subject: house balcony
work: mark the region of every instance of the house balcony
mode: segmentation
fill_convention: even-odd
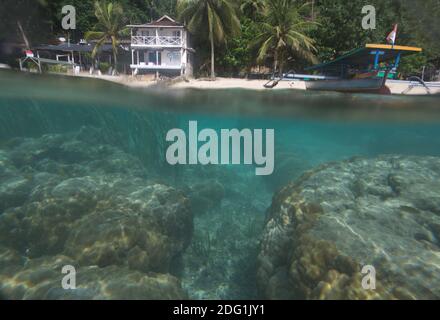
[[[182,45],[182,41],[181,37],[169,36],[132,36],[131,39],[131,46],[134,47],[148,47],[152,48],[165,47],[181,47]]]

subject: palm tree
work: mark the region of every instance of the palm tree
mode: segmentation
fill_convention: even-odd
[[[233,0],[177,0],[177,11],[180,20],[185,21],[190,32],[197,34],[206,30],[210,42],[211,56],[211,78],[215,79],[215,42],[220,43],[225,43],[228,37],[238,35],[241,29],[240,22],[237,15],[237,8]]]
[[[95,2],[95,15],[98,21],[94,29],[98,31],[88,31],[85,35],[86,40],[98,40],[92,52],[92,58],[95,58],[103,44],[107,41],[111,41],[114,67],[113,73],[116,73],[117,61],[117,56],[120,36],[126,35],[128,29],[125,26],[122,18],[123,16],[123,8],[117,3],[108,3],[104,0]]]
[[[315,63],[316,59],[314,53],[316,50],[313,39],[304,34],[312,27],[316,25],[316,23],[304,19],[301,13],[305,6],[298,7],[294,0],[266,0],[263,15],[263,21],[259,24],[261,31],[251,46],[257,48],[258,52],[257,62],[260,63],[264,61],[269,54],[273,55],[274,61],[274,72],[278,71],[282,77],[284,64],[290,53]]]
[[[265,0],[242,0],[241,6],[240,7],[241,11],[245,13],[250,12],[249,16],[252,16],[254,19],[259,13],[263,12],[264,8]]]

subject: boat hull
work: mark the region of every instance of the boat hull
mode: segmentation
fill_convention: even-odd
[[[385,86],[386,79],[378,78],[370,78],[366,79],[349,79],[327,80],[322,80],[310,81],[306,82],[306,86],[307,90],[330,91],[344,92],[353,93],[364,93],[387,94],[391,94],[390,90]]]

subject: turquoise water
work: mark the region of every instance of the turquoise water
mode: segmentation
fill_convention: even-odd
[[[439,282],[440,194],[431,178],[440,173],[436,161],[440,154],[440,97],[394,97],[329,94],[288,91],[200,91],[167,89],[137,90],[98,80],[28,75],[3,72],[0,78],[0,297],[8,299],[120,299],[150,299],[365,298],[371,295],[354,294],[361,284],[341,286],[339,280],[327,280],[333,269],[342,273],[338,266],[306,261],[301,270],[306,270],[309,265],[317,268],[319,276],[300,275],[312,289],[306,290],[295,285],[298,275],[292,271],[296,262],[290,260],[298,251],[298,230],[287,232],[279,242],[288,256],[266,258],[279,249],[270,236],[273,221],[278,221],[277,203],[296,180],[304,191],[322,193],[307,178],[323,165],[331,171],[320,178],[319,185],[337,188],[339,182],[354,174],[367,186],[362,196],[352,200],[359,209],[344,219],[354,234],[363,219],[374,222],[371,230],[359,228],[371,236],[372,249],[359,258],[355,240],[352,247],[345,247],[337,237],[344,237],[344,232],[322,219],[311,232],[327,249],[329,240],[335,243],[339,253],[361,268],[365,259],[379,266],[377,298],[439,298],[439,290],[424,284]],[[175,127],[187,131],[189,121],[197,121],[199,129],[212,128],[218,133],[223,129],[275,129],[274,172],[267,176],[256,176],[254,165],[170,165],[166,160],[167,132]],[[405,179],[405,185],[420,186],[421,190],[395,192],[394,202],[401,201],[399,212],[418,211],[416,219],[403,214],[399,220],[385,218],[392,202],[373,187],[381,190],[380,167],[387,155],[399,158],[398,172],[387,173],[388,181],[393,173]],[[76,289],[64,289],[62,267],[73,266],[76,271]],[[313,202],[323,208],[326,216],[332,215],[325,209],[341,198],[335,197]],[[417,252],[418,246],[423,246],[420,256],[403,259],[398,249]],[[327,281],[340,295],[326,296],[319,290]],[[366,158],[364,165],[349,173],[343,170],[345,163],[356,163]],[[407,280],[403,275],[411,273],[402,266],[413,263],[413,258],[420,262]],[[428,200],[413,199],[415,194],[430,194],[431,205],[425,208]],[[383,251],[389,265],[383,266],[378,253]],[[337,205],[339,212],[353,203],[345,202]],[[375,211],[370,220],[362,214],[370,209]],[[420,166],[420,170],[404,171],[414,163]],[[379,229],[386,223],[395,234]],[[382,210],[385,223],[374,215]],[[271,267],[264,267],[267,259]],[[314,248],[319,256],[319,245]]]

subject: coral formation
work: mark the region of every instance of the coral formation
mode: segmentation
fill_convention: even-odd
[[[0,264],[0,294],[7,298],[75,298],[74,294],[68,294],[61,290],[52,289],[61,285],[61,264],[70,264],[78,268],[79,298],[177,298],[185,297],[177,279],[167,274],[173,269],[174,260],[179,258],[191,240],[193,224],[189,201],[180,191],[149,179],[150,175],[137,158],[111,145],[91,143],[86,137],[95,137],[99,132],[92,128],[83,127],[80,131],[67,134],[50,134],[37,138],[17,138],[10,142],[7,149],[1,151],[0,172],[2,179],[0,199],[4,199],[0,216],[0,244],[3,248]]]
[[[433,157],[399,156],[382,156],[375,159],[353,159],[349,161],[324,165],[306,173],[295,183],[288,185],[275,195],[270,211],[270,216],[264,231],[258,261],[257,277],[259,289],[264,297],[275,299],[440,299],[439,257],[438,253],[440,242],[438,235],[440,196],[440,159]],[[365,290],[361,284],[363,276],[361,270],[364,265],[371,265],[376,269],[377,285],[375,290]]]
[[[182,290],[179,279],[167,274],[144,273],[132,270],[130,268],[113,265],[101,268],[96,266],[86,266],[76,269],[76,290],[65,290],[61,286],[63,275],[60,271],[64,265],[75,265],[75,260],[63,255],[46,256],[34,259],[22,258],[18,252],[0,247],[1,268],[0,279],[2,296],[12,299],[118,299],[186,299],[186,293]]]

